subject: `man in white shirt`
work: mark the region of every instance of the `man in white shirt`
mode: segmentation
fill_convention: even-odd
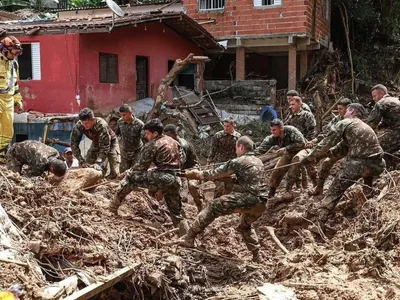
[[[79,162],[73,155],[72,150],[70,147],[66,147],[68,148],[65,148],[63,154],[65,161],[66,164],[69,170],[71,168],[75,168],[79,167]]]

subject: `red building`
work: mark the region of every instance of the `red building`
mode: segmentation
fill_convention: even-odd
[[[170,67],[177,58],[185,58],[190,52],[200,56],[205,49],[221,50],[220,46],[206,30],[188,16],[179,12],[171,12],[167,13],[156,10],[151,13],[128,13],[123,17],[112,18],[108,9],[66,12],[64,16],[60,13],[60,18],[54,21],[26,22],[15,22],[2,26],[2,35],[17,35],[23,44],[24,52],[19,59],[21,80],[20,85],[26,108],[47,113],[77,113],[80,108],[88,106],[99,112],[107,111],[121,104],[148,97],[154,97],[160,81],[168,72]],[[190,68],[180,79],[184,85],[195,86],[195,68]],[[170,92],[168,98],[173,97]]]
[[[205,75],[206,79],[232,79],[229,73],[230,66],[236,66],[232,73],[236,80],[253,79],[276,79],[278,88],[295,88],[297,79],[306,74],[309,62],[308,57],[312,51],[325,47],[329,47],[330,35],[331,0],[183,0],[183,5],[190,17],[194,19],[211,33],[218,41],[226,41],[227,49],[223,54],[209,55],[214,63],[213,67],[207,66]]]

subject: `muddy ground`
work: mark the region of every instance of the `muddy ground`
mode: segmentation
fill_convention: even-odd
[[[289,203],[269,203],[267,210],[255,226],[261,240],[264,263],[252,263],[250,255],[235,228],[240,220],[237,215],[226,216],[215,221],[197,240],[197,249],[188,249],[175,245],[166,245],[177,236],[173,233],[165,233],[173,229],[164,204],[148,196],[144,190],[135,191],[129,195],[115,217],[107,211],[107,206],[117,186],[115,182],[86,191],[54,187],[42,178],[31,180],[9,172],[0,166],[4,176],[0,176],[0,201],[12,220],[22,231],[24,236],[18,247],[24,253],[29,253],[42,268],[45,280],[36,277],[32,269],[10,263],[0,263],[0,288],[6,288],[15,281],[23,282],[27,288],[23,299],[38,299],[38,290],[49,283],[60,280],[81,271],[95,278],[111,274],[117,270],[132,263],[140,263],[132,278],[119,283],[97,297],[103,299],[258,299],[256,287],[266,282],[280,283],[295,290],[298,299],[364,299],[400,299],[400,225],[400,190],[397,185],[400,175],[397,171],[386,173],[376,183],[375,198],[365,201],[358,187],[353,187],[346,195],[344,204],[326,224],[320,225],[312,213],[314,204],[320,199],[308,196],[307,191],[301,191],[301,196]],[[265,226],[273,226],[277,236],[290,252],[287,256],[274,243],[266,230]],[[192,221],[198,211],[189,198],[184,204],[185,216]],[[41,245],[35,252],[29,251],[28,246],[31,242]],[[21,255],[20,260],[24,262],[25,256]]]

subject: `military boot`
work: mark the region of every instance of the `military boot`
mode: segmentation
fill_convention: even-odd
[[[317,179],[316,182],[316,186],[313,192],[311,192],[311,195],[318,196],[316,195],[321,195],[323,191],[324,185],[325,180],[323,179]]]
[[[178,233],[179,237],[181,237],[187,234],[189,230],[189,226],[187,221],[188,220],[184,219],[180,221],[178,225],[178,229],[179,229]]]
[[[108,209],[109,209],[110,212],[116,215],[118,214],[118,209],[121,204],[121,200],[119,196],[117,195],[119,194],[116,194],[110,204]]]
[[[262,263],[262,256],[260,254],[259,249],[255,249],[257,250],[252,251],[252,261],[256,263]]]
[[[274,197],[276,192],[276,188],[272,187],[271,186],[268,194],[268,198],[270,198]]]
[[[187,232],[187,234],[183,236],[179,243],[181,245],[186,247],[193,248],[194,246],[194,242],[197,235],[201,233],[204,229],[200,226],[200,224],[198,220],[195,220],[195,221],[191,226]]]

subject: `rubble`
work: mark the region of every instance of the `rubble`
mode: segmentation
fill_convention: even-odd
[[[113,215],[106,209],[118,185],[118,181],[95,187],[90,193],[77,189],[65,189],[53,186],[44,178],[27,179],[0,166],[3,175],[0,179],[0,204],[21,233],[21,239],[13,242],[12,246],[18,248],[21,254],[14,259],[25,264],[0,261],[0,288],[7,288],[16,281],[23,283],[26,289],[24,299],[40,299],[40,292],[53,283],[64,281],[75,287],[76,279],[78,288],[82,289],[93,282],[109,278],[126,267],[135,265],[132,275],[103,291],[99,299],[259,299],[257,288],[269,283],[294,291],[297,299],[400,299],[399,239],[400,235],[399,218],[400,205],[399,198],[400,190],[397,185],[400,175],[398,171],[384,174],[376,184],[376,195],[363,203],[352,197],[358,193],[358,186],[347,193],[349,204],[340,210],[325,224],[320,225],[312,214],[313,206],[319,198],[311,198],[305,193],[290,203],[271,204],[255,226],[261,239],[263,263],[259,264],[251,262],[251,257],[235,228],[239,221],[239,216],[235,215],[220,218],[210,225],[196,241],[197,247],[191,250],[169,243],[176,237],[167,210],[163,204],[148,196],[145,190],[139,189],[131,193],[120,207],[118,216]],[[197,214],[196,206],[190,200],[184,204],[186,217],[191,221]],[[290,254],[284,254],[270,237],[266,227],[273,227],[276,236]],[[31,261],[40,265],[43,278],[37,275]],[[0,253],[9,248],[2,241]]]

